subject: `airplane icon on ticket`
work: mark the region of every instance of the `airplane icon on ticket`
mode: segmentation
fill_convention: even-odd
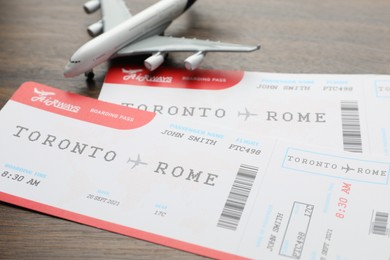
[[[248,109],[246,108],[245,107],[245,112],[238,112],[238,117],[243,116],[245,116],[245,121],[247,121],[247,119],[251,116],[258,116],[258,114],[250,113]]]
[[[133,163],[133,165],[131,169],[133,169],[138,166],[141,165],[148,165],[147,163],[142,161],[140,157],[140,155],[139,153],[136,160],[132,160],[130,156],[127,162],[128,163]]]
[[[345,173],[348,173],[350,171],[354,171],[355,169],[350,167],[348,163],[346,167],[343,166],[341,170],[345,170]]]

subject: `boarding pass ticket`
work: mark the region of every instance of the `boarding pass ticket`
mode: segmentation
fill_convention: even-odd
[[[389,155],[390,119],[387,115],[390,111],[390,76],[368,75],[339,75],[289,74],[231,71],[203,70],[192,72],[181,69],[163,68],[151,73],[142,68],[116,65],[109,70],[99,99],[153,112],[171,117],[180,117],[188,119],[198,119],[239,129],[249,130],[262,135],[269,135],[299,143],[304,143],[341,150],[385,155]]]
[[[342,151],[335,152],[263,138],[257,134],[233,131],[210,124],[160,116],[151,113],[72,94],[33,82],[29,82],[22,85],[0,112],[0,186],[0,200],[70,220],[218,259],[248,258],[259,259],[390,259],[389,221],[390,205],[389,169],[390,163],[387,157],[359,154]]]

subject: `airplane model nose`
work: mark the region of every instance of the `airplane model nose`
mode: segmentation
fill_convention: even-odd
[[[64,76],[68,78],[69,77],[71,77],[71,72],[70,74],[71,70],[71,65],[69,61],[68,63],[65,67],[64,72],[63,71]]]

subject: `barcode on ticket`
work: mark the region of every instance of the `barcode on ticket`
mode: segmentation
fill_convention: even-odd
[[[359,113],[358,101],[341,101],[341,112],[342,126],[343,140],[344,150],[350,152],[363,153],[362,142],[361,131]]]
[[[370,229],[370,234],[380,235],[385,236],[389,235],[389,213],[384,212],[380,212],[376,211],[373,215],[371,222]]]
[[[232,187],[218,222],[217,225],[219,227],[231,230],[236,230],[240,220],[246,204],[248,198],[257,174],[259,169],[256,167],[242,164],[239,169]]]

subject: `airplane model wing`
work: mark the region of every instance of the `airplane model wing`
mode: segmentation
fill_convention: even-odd
[[[115,27],[119,24],[127,20],[132,16],[129,10],[123,0],[100,0],[101,2],[102,17],[103,25],[103,31],[105,32]]]
[[[260,45],[245,45],[226,43],[205,40],[160,36],[153,36],[130,44],[118,51],[115,55],[117,57],[142,54],[152,54],[154,55],[145,60],[144,64],[146,68],[152,71],[161,65],[164,60],[164,54],[170,52],[195,52],[195,54],[187,58],[184,62],[186,69],[191,70],[197,69],[204,58],[207,52],[250,52],[259,49]]]
[[[141,54],[145,54],[161,52],[205,52],[250,52],[256,50],[261,47],[257,45],[245,45],[226,43],[218,42],[214,41],[193,39],[172,37],[162,36],[153,36],[130,44],[118,51],[117,56],[123,56]]]

